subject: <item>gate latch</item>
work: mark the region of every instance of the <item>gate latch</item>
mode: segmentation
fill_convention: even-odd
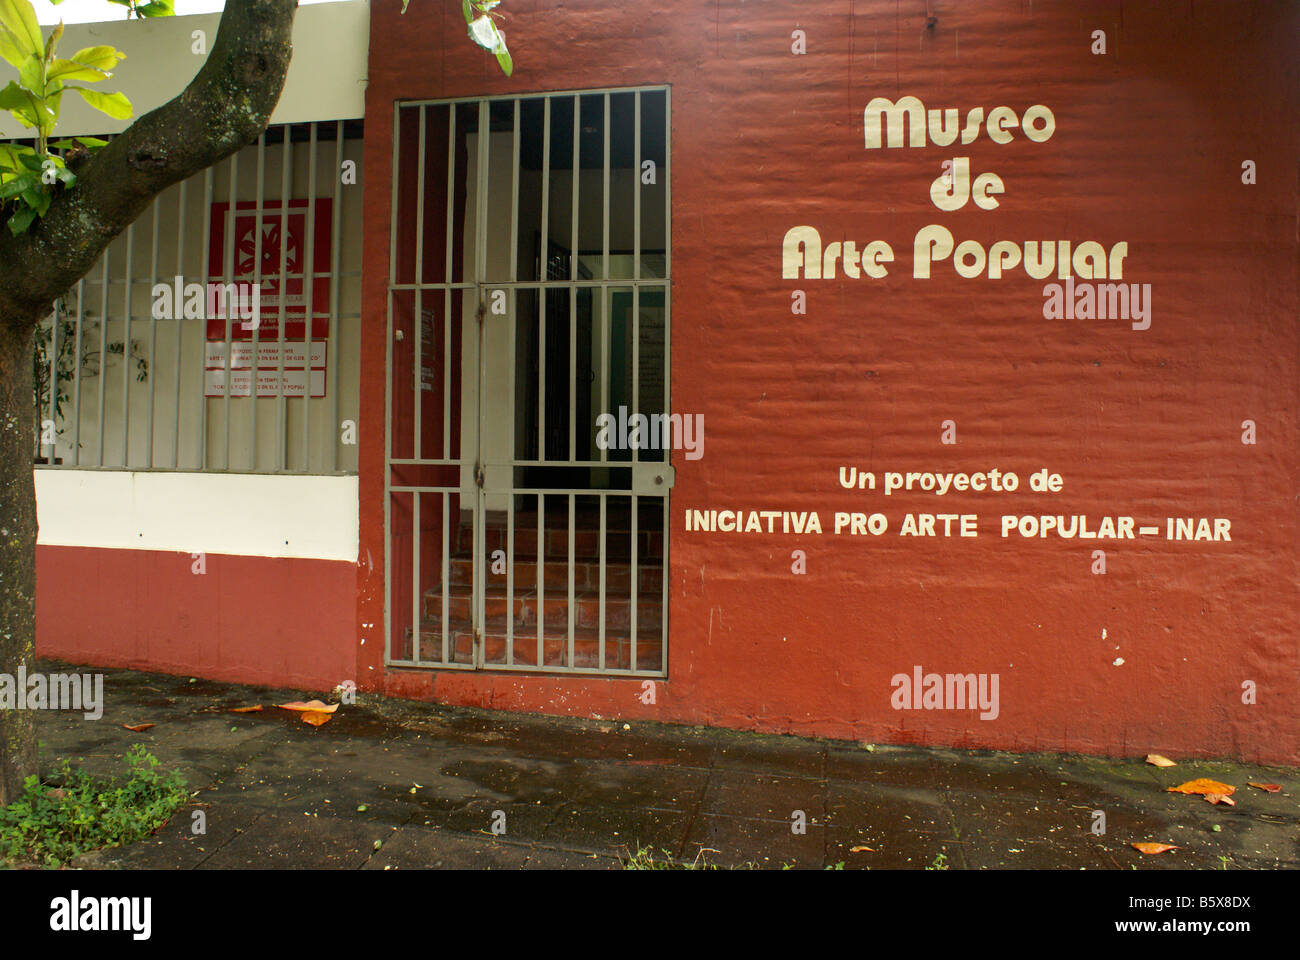
[[[666,495],[675,484],[675,470],[669,463],[637,462],[632,465],[632,492],[641,495]]]

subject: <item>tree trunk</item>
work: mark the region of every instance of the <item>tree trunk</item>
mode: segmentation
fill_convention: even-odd
[[[298,0],[226,0],[216,40],[202,69],[179,96],[142,117],[87,161],[73,190],[58,190],[47,213],[22,236],[13,236],[0,222],[0,678],[34,666],[36,517],[33,466],[33,338],[35,326],[98,259],[107,245],[143,212],[160,192],[251,144],[267,126],[281,93],[292,54],[292,27]],[[0,709],[0,805],[21,795],[24,778],[38,772],[34,719],[31,712]]]
[[[35,607],[35,550],[37,526],[32,450],[33,398],[32,361],[34,328],[26,323],[12,324],[0,317],[0,671],[9,672],[15,684],[17,667],[34,670]],[[22,795],[24,778],[37,773],[37,747],[34,716],[30,711],[0,708],[0,806]],[[18,697],[26,692],[14,690]]]

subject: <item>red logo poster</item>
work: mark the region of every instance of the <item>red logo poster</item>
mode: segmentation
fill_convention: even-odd
[[[305,271],[308,250],[308,199],[290,200],[286,206],[276,201],[261,204],[261,273],[259,341],[278,340],[280,320],[285,319],[285,340],[305,340],[307,303],[305,272],[315,273],[312,288],[312,316],[311,339],[329,338],[330,254],[332,201],[328,198],[313,199],[314,221],[313,267]],[[211,212],[209,282],[249,283],[256,277],[258,209],[255,201],[238,202],[232,218],[229,203],[212,203]],[[225,341],[227,320],[221,316],[207,317],[207,339]],[[252,340],[252,324],[232,316],[231,340]],[[233,218],[233,264],[229,258],[227,230]],[[282,246],[284,250],[286,278],[280,277]]]

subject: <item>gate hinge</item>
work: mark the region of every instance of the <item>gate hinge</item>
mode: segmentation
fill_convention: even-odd
[[[480,463],[476,463],[474,473],[476,485],[481,488],[484,486],[485,476],[485,471],[483,465]]]

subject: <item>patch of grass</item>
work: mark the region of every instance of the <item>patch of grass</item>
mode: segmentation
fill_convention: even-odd
[[[0,862],[60,866],[86,851],[126,844],[143,838],[161,827],[188,798],[184,780],[178,772],[159,773],[159,761],[137,743],[127,753],[128,772],[125,780],[95,778],[63,761],[57,775],[42,783],[35,775],[26,779],[24,797],[0,809]]]
[[[948,870],[949,866],[947,862],[946,853],[940,852],[934,859],[931,864],[924,869],[929,870]]]
[[[713,870],[724,869],[708,861],[706,853],[718,851],[702,848],[693,861],[682,861],[674,859],[670,851],[660,848],[658,855],[651,847],[639,847],[636,851],[621,859],[623,870]],[[747,861],[731,869],[752,870],[759,869],[756,863]]]

